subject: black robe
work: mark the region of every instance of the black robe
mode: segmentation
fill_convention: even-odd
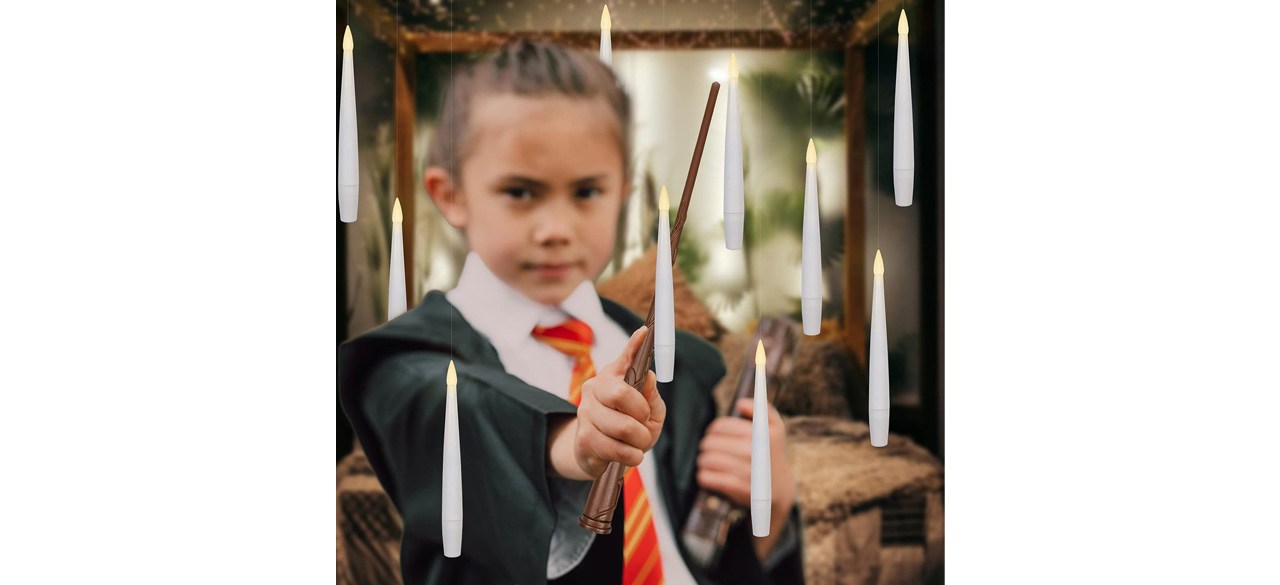
[[[546,583],[549,547],[555,523],[546,454],[549,420],[576,413],[575,406],[506,372],[488,339],[473,329],[440,291],[431,291],[417,308],[340,346],[338,370],[340,401],[378,477],[405,521],[400,560],[405,585],[449,583]],[[698,490],[695,477],[699,440],[717,413],[711,391],[725,372],[723,358],[715,347],[693,334],[677,330],[674,381],[657,385],[668,409],[663,431],[652,452],[664,503],[678,538]],[[458,373],[458,404],[463,483],[464,525],[460,558],[444,558],[441,540],[441,494],[445,377],[451,357]],[[803,583],[800,545],[767,576],[755,555],[748,521],[731,529],[719,568],[710,575],[689,562],[682,543],[679,548],[693,576],[702,584]],[[569,580],[616,565],[616,581],[605,574],[586,575],[592,583],[612,583],[621,579],[620,512],[611,538],[597,537],[586,560],[567,576]],[[604,313],[629,333],[643,325],[643,319],[614,302],[601,297]],[[789,519],[787,529],[801,533],[798,508]]]

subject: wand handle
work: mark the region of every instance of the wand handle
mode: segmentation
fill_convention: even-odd
[[[604,472],[593,484],[579,522],[580,526],[598,534],[609,534],[614,513],[622,491],[623,479],[628,467],[614,461],[609,463]],[[688,208],[720,86],[718,82],[712,82],[710,91],[675,221],[671,230],[671,250],[672,264],[676,262],[680,238],[685,222]],[[645,322],[647,329],[644,343],[634,357],[624,376],[624,382],[641,392],[652,359],[653,347],[653,327],[655,315],[655,307],[652,301]]]

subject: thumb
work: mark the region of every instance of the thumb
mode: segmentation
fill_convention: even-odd
[[[605,372],[619,377],[623,377],[634,359],[637,352],[642,348],[647,335],[648,330],[646,326],[642,326],[634,332],[618,357],[605,368]]]

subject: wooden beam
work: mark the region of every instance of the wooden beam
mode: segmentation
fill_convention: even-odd
[[[865,46],[879,34],[887,24],[897,23],[894,18],[902,8],[903,4],[901,0],[875,0],[867,8],[860,17],[856,20],[851,28],[846,42],[847,46],[858,47]],[[890,19],[886,23],[886,18]]]
[[[404,254],[407,294],[407,308],[413,308],[419,298],[419,291],[416,290],[419,280],[414,269],[416,203],[415,199],[416,187],[414,157],[414,132],[416,124],[415,103],[415,79],[416,53],[402,44],[396,52],[394,70],[394,195],[399,198],[404,216],[402,227],[404,240]]]
[[[816,27],[810,36],[810,30],[761,30],[698,30],[614,32],[612,40],[614,50],[693,49],[724,49],[735,48],[748,49],[809,48],[811,39],[814,50],[833,50],[845,47],[845,31],[839,27]],[[589,50],[599,48],[599,31],[502,31],[459,31],[452,33],[445,31],[408,30],[404,34],[404,42],[416,48],[419,53],[477,52],[495,50],[507,41],[522,38],[539,38],[551,40],[575,48]]]
[[[863,48],[850,46],[845,49],[845,131],[847,143],[847,192],[844,237],[845,272],[844,277],[844,320],[845,340],[851,352],[865,369],[867,363],[867,350],[865,292],[867,269],[865,257],[866,195],[867,178],[866,171],[865,124],[865,66]]]

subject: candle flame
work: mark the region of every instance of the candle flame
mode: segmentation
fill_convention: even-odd
[[[756,352],[755,359],[755,364],[758,366],[762,366],[766,365],[766,358],[762,340],[759,340]]]
[[[810,165],[816,164],[817,160],[815,147],[813,139],[809,139],[806,155],[806,163]]]
[[[736,60],[736,55],[731,52],[731,56],[729,68],[729,75],[730,79],[734,80],[738,80],[738,68]]]
[[[602,31],[611,31],[611,20],[609,10],[607,4],[603,7],[600,23],[600,27]]]
[[[668,212],[670,205],[668,193],[666,186],[664,185],[661,189],[659,197],[658,205],[659,209],[663,212]]]
[[[351,30],[348,25],[345,30],[343,41],[343,51],[349,51],[353,50],[353,42]]]
[[[403,215],[400,203],[398,197],[395,199],[392,216],[392,221],[398,224],[403,222]]]
[[[450,360],[448,368],[446,382],[448,386],[457,386],[457,376],[456,371],[453,360]]]
[[[907,35],[909,31],[908,21],[905,13],[905,9],[903,9],[900,14],[900,17],[898,25],[898,33],[901,35]]]
[[[884,272],[884,266],[880,250],[877,250],[876,255],[874,261],[873,269],[873,273],[877,276],[883,276]]]

